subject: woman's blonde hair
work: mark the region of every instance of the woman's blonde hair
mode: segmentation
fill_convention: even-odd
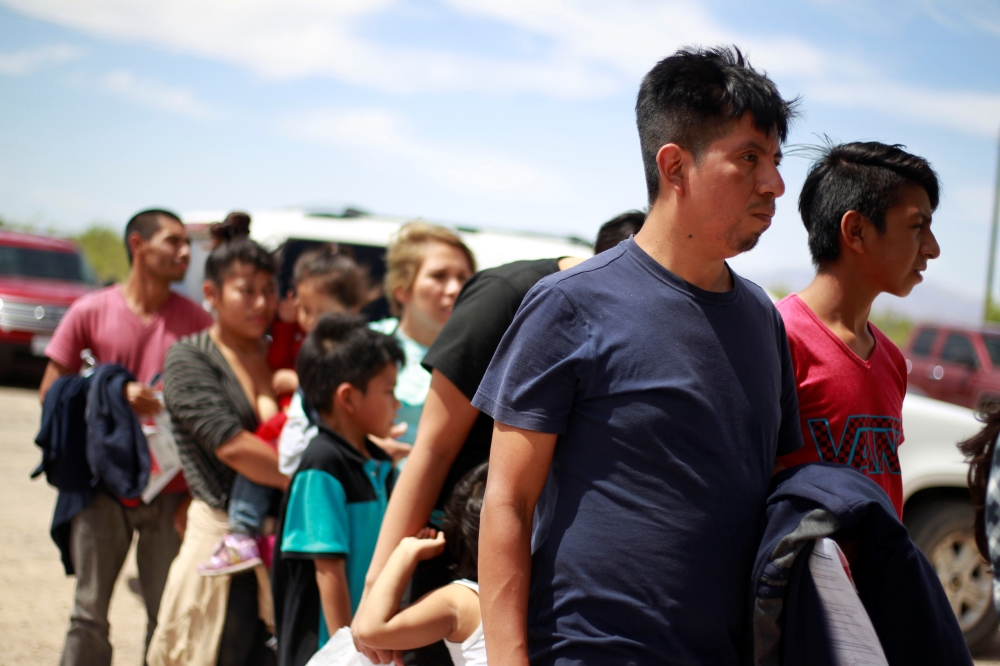
[[[395,297],[395,290],[409,291],[424,260],[427,245],[432,242],[439,242],[453,247],[459,250],[465,255],[472,273],[476,272],[476,262],[473,254],[456,233],[446,228],[428,223],[421,220],[415,220],[402,226],[387,246],[386,263],[387,270],[384,280],[384,291],[393,315],[400,316],[402,312],[402,304]]]

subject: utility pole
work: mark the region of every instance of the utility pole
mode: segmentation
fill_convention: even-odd
[[[989,248],[988,267],[983,317],[984,324],[987,320],[992,306],[992,294],[996,256],[998,229],[1000,222],[1000,139],[998,139],[998,157],[995,188],[992,212],[992,219]]]

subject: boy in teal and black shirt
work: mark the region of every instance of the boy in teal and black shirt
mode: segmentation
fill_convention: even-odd
[[[348,626],[358,605],[394,478],[392,462],[386,454],[368,440],[368,435],[387,436],[400,405],[394,396],[397,368],[405,359],[396,339],[369,329],[361,318],[351,315],[329,315],[323,318],[301,348],[296,366],[305,400],[316,407],[322,419],[318,433],[307,446],[282,506],[272,575],[279,666],[299,666],[305,664],[339,627]]]

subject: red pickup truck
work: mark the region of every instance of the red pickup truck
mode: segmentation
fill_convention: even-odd
[[[24,233],[0,230],[0,376],[6,377],[27,373],[37,373],[45,364],[44,349],[56,327],[71,303],[79,297],[99,286],[99,282],[76,244],[71,241]]]
[[[933,398],[976,409],[989,402],[1000,402],[1000,326],[965,327],[945,325],[923,325],[914,329],[905,350],[910,390]]]

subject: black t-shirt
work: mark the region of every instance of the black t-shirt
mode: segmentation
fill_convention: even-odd
[[[528,291],[542,278],[559,271],[558,259],[520,261],[481,271],[466,283],[457,300],[451,317],[430,348],[422,363],[428,371],[436,369],[446,377],[471,401],[475,395],[497,348]],[[494,420],[483,412],[475,422],[445,481],[435,507],[441,510],[457,482],[469,471],[489,458]]]

